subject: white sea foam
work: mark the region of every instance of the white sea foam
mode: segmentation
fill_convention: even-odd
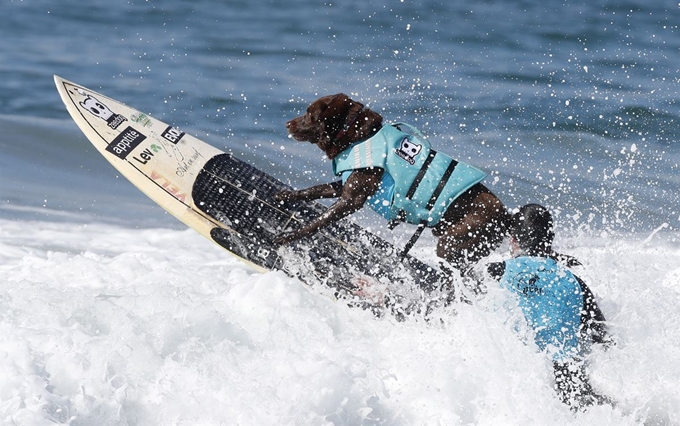
[[[680,365],[679,299],[680,295],[680,251],[650,242],[644,243],[590,239],[587,244],[567,240],[568,251],[587,262],[580,274],[589,281],[611,323],[619,345],[607,352],[596,352],[592,358],[593,382],[620,402],[617,408],[599,407],[575,415],[562,405],[550,388],[551,369],[545,358],[518,340],[494,308],[497,292],[471,306],[463,305],[442,313],[443,324],[412,320],[400,323],[390,317],[376,319],[370,313],[338,303],[278,271],[259,275],[191,230],[131,229],[99,224],[77,225],[66,223],[0,221],[0,423],[28,425],[63,424],[82,425],[185,425],[212,424],[274,425],[421,425],[443,424],[508,425],[677,424],[680,420]]]

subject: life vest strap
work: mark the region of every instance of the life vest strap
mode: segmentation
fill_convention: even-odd
[[[437,150],[431,149],[429,153],[415,178],[405,196],[406,199],[410,200],[413,196],[425,175],[427,170],[437,154]],[[396,217],[388,222],[388,228],[392,230],[401,223],[405,221],[406,213],[404,210],[400,210]],[[443,186],[438,190],[437,195],[442,192]]]
[[[434,159],[437,153],[434,149],[431,149],[428,155],[415,178],[410,187],[405,197],[410,200],[412,198],[425,175],[430,165]],[[441,189],[438,191],[441,192]]]
[[[421,235],[426,226],[427,222],[424,220],[418,225],[416,230],[399,254],[399,260],[402,262],[410,250],[415,244]]]
[[[454,160],[451,160],[441,179],[426,206],[426,210],[431,210],[434,206],[437,200],[457,166],[458,162]],[[416,230],[399,255],[400,262],[402,261],[410,250],[418,240],[427,224],[427,220],[422,220],[418,225]],[[426,160],[409,190],[410,197],[414,194],[418,184],[419,184],[422,179],[421,172],[423,176],[427,168],[436,154],[436,151],[432,150],[431,149],[430,154]],[[391,230],[400,222],[393,223],[399,219],[403,220],[405,217],[405,213],[402,209],[397,218],[391,221],[388,226],[392,225]],[[408,193],[406,198],[409,198]]]
[[[431,210],[434,206],[438,197],[440,196],[448,181],[457,166],[458,162],[452,159],[447,168],[442,176],[442,178],[436,188],[426,206],[426,210]]]

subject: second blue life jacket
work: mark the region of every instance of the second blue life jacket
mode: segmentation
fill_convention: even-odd
[[[558,360],[576,355],[579,349],[579,333],[584,302],[582,290],[577,278],[569,270],[559,265],[554,259],[539,257],[522,256],[505,261],[505,270],[499,285],[517,295],[519,306],[527,322],[534,329],[536,345],[542,350],[549,349],[554,360]]]

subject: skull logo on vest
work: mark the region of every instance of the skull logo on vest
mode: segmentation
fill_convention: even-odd
[[[411,142],[408,137],[404,137],[401,141],[399,147],[395,151],[398,156],[412,165],[416,164],[415,163],[415,159],[420,153],[422,149],[422,145]]]

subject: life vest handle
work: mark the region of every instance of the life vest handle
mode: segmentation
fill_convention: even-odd
[[[429,145],[429,140],[420,130],[413,126],[407,123],[402,122],[399,122],[395,123],[390,124],[398,129],[398,130],[403,131],[400,127],[406,127],[411,133],[413,135],[422,140],[427,142]]]

